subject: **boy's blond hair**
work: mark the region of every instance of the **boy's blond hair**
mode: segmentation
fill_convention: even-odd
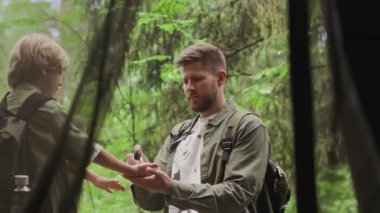
[[[65,71],[68,65],[69,59],[68,55],[64,49],[55,41],[46,35],[40,34],[32,34],[24,36],[17,41],[11,52],[8,75],[8,83],[10,87],[14,89],[16,87],[20,84],[25,82],[34,83],[43,76],[43,72],[61,72]]]

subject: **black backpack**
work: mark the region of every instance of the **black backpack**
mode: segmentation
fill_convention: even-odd
[[[260,194],[256,203],[257,212],[274,213],[282,213],[284,212],[291,195],[291,191],[289,182],[285,173],[281,167],[273,159],[269,159],[265,176],[264,186]],[[232,151],[234,142],[234,137],[238,128],[241,119],[245,116],[252,113],[241,111],[237,111],[232,114],[227,123],[224,131],[225,133],[220,145],[223,150],[222,160],[226,163],[228,162],[230,153]],[[256,212],[253,201],[248,207],[249,212]]]
[[[271,158],[268,163],[266,172],[265,177],[264,185],[256,203],[252,202],[247,206],[249,212],[268,213],[282,213],[284,212],[291,195],[291,191],[289,182],[285,173],[281,167]],[[249,112],[239,111],[235,111],[230,117],[228,121],[222,134],[224,133],[224,138],[221,139],[220,146],[223,150],[223,154],[222,159],[224,164],[228,163],[230,153],[233,148],[234,137],[238,128],[241,119],[245,116],[249,114],[255,114]],[[187,120],[180,126],[177,132],[169,134],[173,140],[176,140],[186,133],[187,129],[192,128],[193,120]]]
[[[11,207],[12,192],[14,187],[13,179],[15,174],[22,174],[27,175],[24,160],[26,152],[24,143],[25,143],[24,137],[25,137],[24,131],[28,121],[29,121],[41,106],[47,101],[52,99],[41,93],[34,93],[26,99],[19,110],[16,115],[7,110],[7,97],[9,94],[8,92],[4,97],[0,104],[0,181],[0,212],[9,212]]]

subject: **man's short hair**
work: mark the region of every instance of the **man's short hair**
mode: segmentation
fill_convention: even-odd
[[[220,69],[226,70],[226,61],[223,53],[219,48],[215,46],[210,44],[202,43],[203,44],[198,44],[192,45],[187,48],[180,54],[179,58],[175,62],[177,66],[182,67],[189,64],[196,62],[202,62],[204,66],[205,66],[211,70],[211,71],[215,72]]]
[[[64,49],[55,41],[46,35],[40,34],[31,34],[24,36],[17,41],[11,52],[8,75],[8,83],[11,88],[15,88],[21,83],[27,82],[32,83],[42,77],[43,71],[48,72],[63,72],[67,68],[69,59],[68,55]]]

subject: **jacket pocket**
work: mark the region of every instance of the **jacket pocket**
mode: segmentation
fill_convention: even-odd
[[[223,150],[219,147],[219,143],[213,143],[215,144],[210,144],[206,145],[206,143],[202,152],[201,161],[201,179],[202,183],[216,184],[222,181],[224,174],[224,168],[222,164],[222,160]]]

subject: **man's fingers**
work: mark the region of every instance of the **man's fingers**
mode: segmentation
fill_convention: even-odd
[[[142,152],[142,150],[141,145],[138,144],[134,146],[134,152],[138,151],[136,152]]]
[[[162,171],[157,167],[147,167],[146,170],[147,173],[150,174],[160,176],[162,175]]]
[[[142,149],[141,145],[138,144],[134,146],[133,152],[135,153],[135,152],[139,153],[139,154],[142,158],[143,162],[149,162],[149,160],[144,153]]]
[[[133,158],[133,154],[128,154],[127,161],[128,164],[131,165],[135,165],[136,163],[134,159]]]
[[[141,152],[141,156],[143,160],[143,162],[151,162],[149,160],[143,152]]]
[[[138,167],[143,169],[146,168],[144,169],[150,168],[155,169],[159,168],[158,164],[154,163],[142,163],[137,165],[139,166]]]
[[[140,156],[141,158],[142,154],[142,149],[140,145],[138,144],[134,146],[133,153],[136,155]]]

